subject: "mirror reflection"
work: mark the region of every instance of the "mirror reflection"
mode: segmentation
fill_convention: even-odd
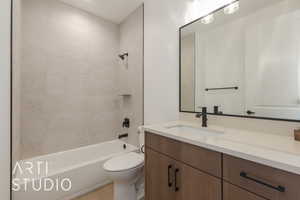
[[[208,113],[231,115],[296,120],[300,120],[300,40],[299,36],[300,30],[300,0],[242,0],[235,1],[219,10],[181,28],[181,42],[180,92],[180,110],[184,112],[201,112],[201,107],[207,107]]]

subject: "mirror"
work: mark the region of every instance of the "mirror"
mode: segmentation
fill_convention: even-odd
[[[208,113],[212,114],[245,117],[294,121],[300,121],[300,4],[300,0],[239,0],[227,5],[195,21],[180,28],[180,112],[201,112],[201,107],[207,107]]]

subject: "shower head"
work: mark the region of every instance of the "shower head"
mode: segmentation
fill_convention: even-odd
[[[125,53],[118,56],[123,60],[125,59],[126,56],[127,58],[129,54],[127,53]]]

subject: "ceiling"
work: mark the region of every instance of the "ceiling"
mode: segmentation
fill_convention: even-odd
[[[65,3],[70,5],[84,10],[91,13],[108,20],[118,24],[122,22],[126,17],[143,3],[143,0],[60,0]]]

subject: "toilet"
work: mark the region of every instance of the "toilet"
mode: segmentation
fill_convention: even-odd
[[[104,163],[103,167],[105,171],[110,178],[114,183],[114,200],[138,200],[138,188],[137,183],[143,178],[144,158],[144,154],[142,153],[131,152],[120,156],[115,157],[111,159]],[[144,140],[142,135],[145,135],[142,133],[140,133],[140,148],[143,148]]]

